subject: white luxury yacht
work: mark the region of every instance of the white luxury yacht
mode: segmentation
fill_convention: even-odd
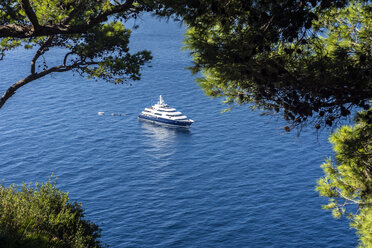
[[[180,112],[176,111],[176,109],[174,108],[169,107],[163,100],[162,96],[160,95],[158,103],[149,108],[145,108],[138,117],[141,119],[153,122],[164,124],[181,127],[189,127],[194,121],[188,118]]]

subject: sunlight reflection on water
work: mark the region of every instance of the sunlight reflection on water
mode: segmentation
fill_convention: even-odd
[[[162,167],[166,166],[172,163],[171,159],[173,154],[177,151],[177,145],[180,139],[186,136],[192,135],[189,129],[181,128],[166,126],[159,124],[154,123],[150,123],[146,121],[139,120],[143,129],[143,133],[146,138],[144,140],[147,153],[154,159],[159,160],[159,166]]]

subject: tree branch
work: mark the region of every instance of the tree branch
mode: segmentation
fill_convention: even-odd
[[[348,197],[347,197],[340,192],[342,191],[337,190],[337,192],[340,196],[346,200],[354,203],[355,204],[367,204],[364,202],[355,200]]]
[[[108,16],[118,13],[123,12],[131,8],[134,1],[135,0],[127,0],[126,3],[114,6],[113,7],[111,10],[104,12],[103,12],[99,15],[96,17],[91,19],[89,23],[88,21],[88,25],[95,25],[101,22],[106,20]]]
[[[66,66],[67,59],[69,55],[74,54],[73,52],[68,52],[65,56],[64,58],[63,65]]]
[[[89,65],[98,64],[98,62],[91,62],[87,63],[85,62],[81,62],[68,66],[62,65],[53,67],[49,69],[43,71],[39,73],[34,73],[29,75],[25,78],[20,80],[16,83],[9,87],[7,91],[4,93],[0,99],[0,109],[1,109],[8,99],[14,95],[19,88],[33,81],[49,74],[53,72],[63,72],[68,71],[81,66],[82,65]]]
[[[42,55],[48,50],[50,45],[51,45],[53,38],[53,36],[49,36],[47,39],[40,47],[37,51],[35,55],[31,61],[31,74],[34,74],[35,72],[35,67],[37,59]]]
[[[72,25],[64,24],[56,24],[52,25],[48,24],[43,26],[38,24],[36,16],[31,7],[32,14],[29,8],[27,8],[27,2],[29,6],[28,0],[21,0],[26,4],[24,8],[25,12],[27,9],[30,13],[26,13],[32,25],[15,25],[17,24],[0,25],[0,38],[7,37],[22,38],[26,38],[42,36],[47,36],[59,34],[74,34],[87,32],[90,29],[101,22],[106,21],[109,16],[114,14],[123,12],[129,10],[132,6],[134,0],[129,0],[125,3],[120,5],[113,6],[111,10],[106,11],[99,14],[95,17],[91,18],[87,23],[83,24]]]
[[[20,4],[22,8],[25,12],[33,27],[33,30],[36,31],[37,31],[40,26],[36,15],[30,4],[29,0],[21,0],[20,3]]]

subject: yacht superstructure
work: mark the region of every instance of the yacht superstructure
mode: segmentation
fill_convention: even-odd
[[[154,122],[170,125],[174,126],[185,127],[189,127],[194,121],[188,118],[180,112],[178,111],[174,108],[169,107],[164,101],[161,95],[160,95],[158,103],[157,103],[151,107],[147,108],[144,109],[138,117],[141,119]]]

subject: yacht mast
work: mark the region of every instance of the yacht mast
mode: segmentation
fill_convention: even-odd
[[[159,103],[158,104],[160,105],[164,105],[165,104],[163,100],[162,95],[160,95],[159,98]]]

